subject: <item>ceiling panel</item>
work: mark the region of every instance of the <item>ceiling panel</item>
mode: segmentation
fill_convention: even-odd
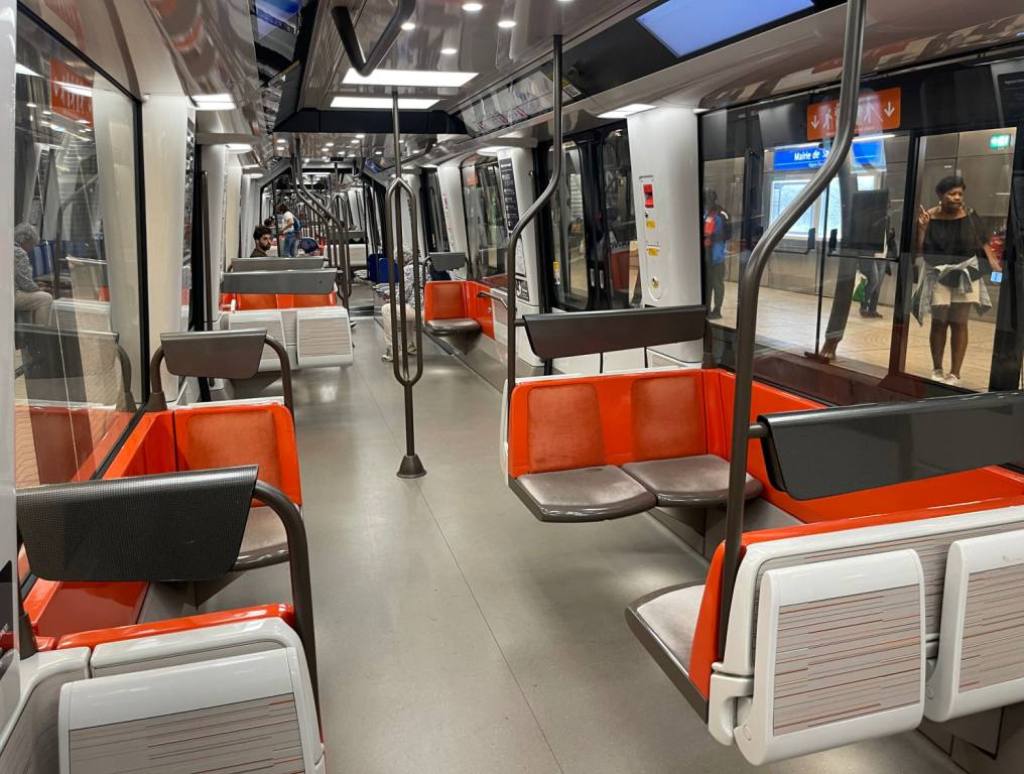
[[[412,22],[417,26],[412,31],[403,31],[381,66],[396,69],[475,71],[479,76],[459,90],[428,90],[444,98],[439,107],[447,108],[498,81],[506,78],[524,66],[549,53],[554,34],[562,34],[567,41],[583,37],[613,17],[638,12],[658,0],[572,0],[566,3],[555,0],[482,0],[483,10],[476,13],[464,12],[461,0],[419,0]],[[328,17],[319,21],[313,53],[313,66],[308,74],[303,103],[308,106],[326,108],[335,93],[383,94],[388,90],[381,87],[352,87],[341,84],[349,67],[335,29]],[[363,50],[369,52],[391,17],[395,5],[388,0],[367,0],[350,4]],[[499,20],[515,21],[511,29],[498,28]],[[456,49],[454,56],[441,54],[444,48]]]

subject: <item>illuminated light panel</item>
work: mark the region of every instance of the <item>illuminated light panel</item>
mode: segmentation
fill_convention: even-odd
[[[656,106],[639,103],[634,103],[599,115],[598,118],[605,119],[623,119],[627,117],[654,109]]]
[[[192,99],[196,106],[196,110],[210,111],[217,110],[232,110],[236,109],[236,105],[231,95],[227,93],[216,93],[218,94],[198,95],[193,96]]]
[[[237,153],[244,153],[252,150],[251,144],[245,143],[226,143],[225,147],[228,152]]]
[[[472,13],[477,13],[483,9],[483,4],[478,2],[468,2],[464,3],[462,7],[464,11]]]
[[[338,109],[354,109],[387,110],[392,109],[392,99],[388,97],[375,97],[343,96],[339,95],[334,97],[331,102],[331,108]],[[410,110],[428,110],[440,101],[436,98],[399,98],[398,103],[399,109]]]
[[[437,88],[459,88],[477,76],[477,72],[441,71],[409,70],[385,69],[379,68],[375,70],[368,76],[362,76],[351,67],[347,72],[343,83],[349,85],[364,85],[397,86]]]
[[[502,29],[510,29],[515,27],[517,23],[513,20],[509,19],[503,19],[498,21],[497,26]]]

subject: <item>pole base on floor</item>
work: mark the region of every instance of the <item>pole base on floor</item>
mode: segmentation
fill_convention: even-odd
[[[419,478],[426,475],[426,471],[418,455],[414,454],[404,456],[397,474],[398,478],[409,479]]]

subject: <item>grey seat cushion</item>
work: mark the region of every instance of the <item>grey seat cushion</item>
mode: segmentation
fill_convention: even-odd
[[[542,521],[573,522],[599,521],[632,515],[649,510],[655,506],[656,498],[635,480],[615,466],[601,466],[562,471],[525,475],[513,480],[517,489],[537,517]]]
[[[622,469],[657,496],[657,504],[667,506],[686,506],[709,507],[725,504],[728,496],[729,462],[715,455],[698,455],[694,456],[626,463]],[[745,488],[746,499],[751,499],[759,495],[763,487],[758,480],[747,474]]]
[[[270,507],[253,507],[250,511],[239,551],[239,556],[233,569],[237,571],[252,569],[280,563],[288,560],[287,536],[284,527],[276,513]]]
[[[476,320],[469,318],[453,318],[451,319],[438,319],[427,321],[426,324],[427,329],[437,334],[441,335],[463,333],[476,333],[481,331],[481,326]]]
[[[688,674],[694,637],[705,587],[701,584],[664,591],[644,598],[631,606],[631,611],[652,639],[647,645],[655,644]]]

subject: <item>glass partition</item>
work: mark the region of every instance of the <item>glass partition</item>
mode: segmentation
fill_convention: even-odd
[[[15,177],[15,284],[16,468],[18,487],[86,478],[93,475],[129,423],[142,392],[145,346],[141,334],[136,165],[136,103],[25,15],[18,18]]]
[[[505,274],[505,269],[508,237],[501,197],[501,186],[497,161],[489,160],[464,163],[461,169],[470,260],[475,277],[481,278]]]

